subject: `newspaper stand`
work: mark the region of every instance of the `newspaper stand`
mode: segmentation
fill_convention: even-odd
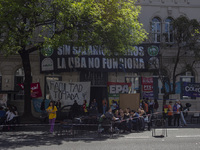
[[[165,120],[163,119],[159,119],[155,120],[155,121],[152,127],[152,136],[155,137],[167,137],[167,129],[165,124]],[[156,134],[157,129],[160,130],[161,130],[161,134],[160,135]]]

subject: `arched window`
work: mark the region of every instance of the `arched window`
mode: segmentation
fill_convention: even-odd
[[[152,34],[153,42],[157,43],[161,42],[161,19],[157,17],[156,17],[152,19]]]
[[[165,42],[169,43],[173,43],[174,42],[173,27],[172,23],[173,19],[171,18],[167,18],[165,21],[165,34],[164,32],[165,38]]]

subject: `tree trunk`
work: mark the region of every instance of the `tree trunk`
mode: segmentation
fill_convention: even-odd
[[[176,72],[178,64],[180,59],[180,54],[181,48],[178,43],[178,50],[177,54],[176,59],[173,70],[173,79],[172,83],[173,81],[172,85],[173,85],[172,93],[175,94],[176,82]]]
[[[25,49],[20,52],[19,53],[21,57],[24,70],[25,75],[24,86],[24,112],[23,116],[26,117],[32,117],[31,104],[31,84],[32,80],[31,73],[31,68],[29,56],[29,54]]]

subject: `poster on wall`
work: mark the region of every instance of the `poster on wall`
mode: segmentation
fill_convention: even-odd
[[[62,81],[47,80],[48,88],[49,86],[50,95],[50,99],[54,101],[60,100],[63,106],[64,105],[72,105],[74,102],[75,99],[79,105],[81,105],[83,104],[83,100],[86,100],[89,104],[90,96],[90,92],[91,82],[72,82],[70,83]]]
[[[143,98],[153,98],[154,97],[153,90],[153,77],[142,77],[141,80],[142,80],[142,84]]]
[[[7,106],[7,94],[0,94],[0,106]]]
[[[44,111],[41,111],[40,107],[41,109],[41,104],[43,100],[44,99],[32,99],[33,105],[35,111],[40,113]],[[45,111],[48,107],[50,102],[51,101],[46,99],[45,102]]]
[[[104,52],[100,46],[89,46],[88,49],[81,49],[81,47],[73,47],[68,45],[64,45],[55,50],[51,48],[42,49],[40,55],[40,69],[41,73],[56,72],[62,72],[84,71],[85,70],[90,71],[113,72],[142,72],[150,70],[157,70],[159,67],[159,53],[160,49],[159,44],[140,44],[142,45],[133,46],[133,50],[129,50],[122,56],[118,56],[117,53],[115,58],[107,58]]]
[[[113,100],[119,104],[119,98],[121,93],[123,94],[128,93],[129,93],[129,92],[131,89],[131,83],[127,83],[113,82],[108,82],[107,84],[108,90],[108,94],[109,106],[111,105]]]
[[[182,90],[183,96],[198,97],[200,97],[200,83],[192,83],[184,82],[182,85]]]
[[[31,83],[31,97],[33,98],[42,97],[42,91],[41,93],[40,83]],[[23,91],[24,89],[24,85],[22,84],[18,84],[22,89]]]

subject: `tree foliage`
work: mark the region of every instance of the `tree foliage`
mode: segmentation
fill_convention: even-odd
[[[132,48],[132,46],[141,43],[146,37],[146,31],[142,28],[142,24],[138,20],[138,15],[140,12],[140,7],[135,5],[135,0],[123,1],[125,0],[0,0],[0,49],[5,55],[20,54],[25,74],[24,88],[25,90],[25,114],[30,114],[31,110],[30,95],[31,71],[29,56],[31,52],[45,48],[45,49],[52,48],[56,49],[58,46],[67,45],[71,45],[75,47],[80,47],[86,50],[89,45],[99,45],[106,52],[112,55],[117,52],[122,54],[127,50]]]
[[[175,53],[173,60],[174,60],[169,69],[171,72],[167,74],[165,71],[163,74],[163,70],[166,70],[166,63],[161,66],[160,65],[159,73],[159,77],[165,90],[164,98],[164,102],[165,104],[165,99],[171,94],[175,94],[176,85],[177,79],[177,77],[184,74],[188,71],[193,71],[196,63],[199,62],[199,58],[200,50],[199,46],[200,34],[200,26],[199,22],[195,19],[191,19],[191,20],[184,16],[180,16],[172,22],[173,29],[174,35],[174,40],[173,49],[177,50],[173,53]],[[167,83],[169,88],[168,92],[165,87]],[[172,80],[172,86],[171,84],[170,80],[171,82]]]
[[[73,45],[77,47],[88,47],[88,45],[100,45],[105,50],[112,52],[119,52],[123,53],[125,50],[129,49],[134,45],[141,43],[146,37],[146,33],[144,29],[142,29],[142,24],[138,20],[138,15],[140,11],[140,7],[135,5],[135,0],[126,1],[120,0],[54,0],[19,0],[15,1],[9,0],[1,0],[0,7],[1,11],[0,16],[1,27],[0,31],[1,35],[4,35],[0,44],[2,50],[6,50],[6,53],[10,54],[15,53],[23,49],[24,46],[27,51],[31,47],[35,49],[38,47],[48,47],[52,46],[55,48],[61,45],[66,44]]]

